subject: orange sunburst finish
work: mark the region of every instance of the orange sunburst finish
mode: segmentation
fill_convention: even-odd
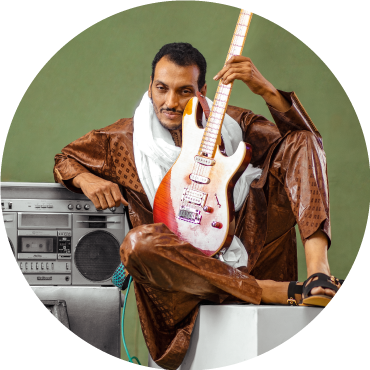
[[[214,158],[215,166],[201,166],[201,176],[211,179],[208,184],[199,184],[192,181],[189,176],[194,170],[194,158],[198,153],[204,130],[198,127],[196,117],[199,102],[198,98],[193,97],[188,103],[184,112],[182,129],[183,137],[182,149],[179,157],[163,179],[157,191],[154,201],[153,214],[155,223],[163,223],[182,240],[187,241],[208,256],[216,254],[221,248],[229,246],[233,238],[235,226],[234,205],[232,192],[236,182],[251,160],[251,147],[242,141],[234,155],[227,157],[222,154],[217,146]],[[201,219],[199,224],[188,222],[178,218],[180,207],[185,203],[181,200],[185,187],[208,195],[204,205],[213,208],[213,213],[205,212],[201,206],[192,205],[192,209],[199,210]],[[221,223],[223,227],[217,228],[212,226],[213,222]]]

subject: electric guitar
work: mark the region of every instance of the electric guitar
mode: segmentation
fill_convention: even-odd
[[[231,244],[235,230],[235,218],[234,214],[233,189],[236,182],[247,167],[251,159],[251,147],[242,141],[233,155],[229,157],[222,154],[220,150],[221,140],[221,129],[233,84],[223,85],[220,80],[213,105],[205,129],[198,127],[198,121],[202,114],[202,110],[209,110],[205,98],[199,95],[190,99],[184,110],[182,122],[182,148],[179,156],[160,184],[155,196],[153,210],[154,223],[163,223],[182,240],[188,242],[208,256],[212,256],[219,252],[224,253]],[[251,19],[252,13],[241,10],[226,60],[226,63],[233,55],[241,55]]]

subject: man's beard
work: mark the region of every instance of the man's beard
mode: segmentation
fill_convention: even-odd
[[[160,110],[158,108],[154,103],[152,98],[149,99],[151,100],[153,107],[154,111],[158,119],[158,120],[163,127],[169,130],[177,130],[182,128],[182,122],[180,122],[178,126],[170,128],[163,122],[161,120],[159,117]],[[166,108],[168,109],[163,109],[160,111],[165,111],[183,113],[181,112],[177,112],[175,108],[171,109],[170,109]]]

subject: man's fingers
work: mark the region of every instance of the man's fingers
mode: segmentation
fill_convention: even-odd
[[[121,203],[125,206],[129,205],[128,204],[128,203],[124,198],[121,193],[119,188],[118,185],[114,184],[115,185],[111,188],[111,192],[115,202],[117,208]]]
[[[122,195],[121,196],[121,202],[124,206],[128,206],[128,202],[126,201]]]
[[[100,203],[99,198],[95,195],[90,195],[92,196],[88,196],[91,201],[92,201],[94,206],[97,210],[101,210],[102,208],[102,207]]]
[[[103,210],[108,208],[108,204],[106,200],[106,198],[103,192],[97,192],[96,195],[98,198],[101,206],[101,210],[102,208]]]
[[[233,73],[229,75],[225,78],[223,78],[223,81],[222,81],[224,85],[227,85],[231,83],[235,80],[237,79],[240,80],[242,79],[243,75],[239,73]]]
[[[251,68],[249,64],[241,63],[237,64],[233,64],[227,65],[214,77],[214,80],[218,80],[222,78],[224,84],[225,79],[229,76],[234,73],[238,73],[241,75],[245,75],[246,78],[250,73],[251,72]]]

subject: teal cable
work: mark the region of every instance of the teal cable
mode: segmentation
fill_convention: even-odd
[[[124,317],[126,306],[128,295],[132,280],[132,277],[130,276],[128,285],[125,297],[123,309],[122,313],[121,326],[121,333],[124,347],[130,363],[134,363],[133,360],[134,359],[136,360],[139,365],[141,365],[141,364],[137,357],[133,356],[132,358],[130,355],[125,341],[124,332]]]

